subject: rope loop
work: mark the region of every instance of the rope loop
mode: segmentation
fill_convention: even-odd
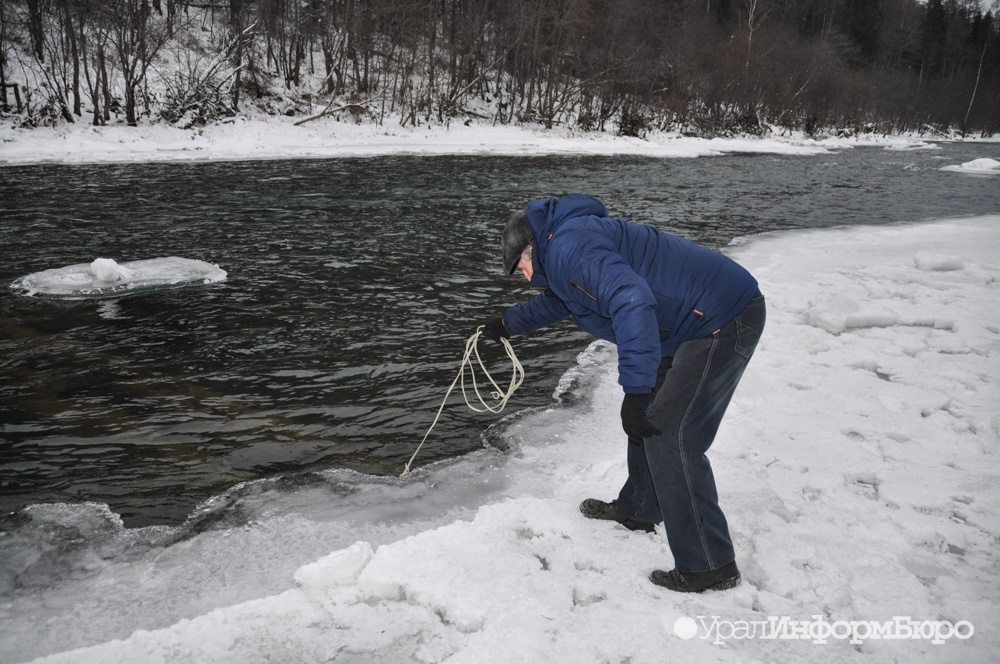
[[[482,334],[483,326],[479,326],[474,334],[467,340],[463,359],[457,375],[448,389],[433,421],[399,477],[404,478],[410,471],[411,465],[439,419],[446,403],[456,384],[460,384],[465,403],[473,411],[479,413],[489,412],[498,414],[503,410],[514,393],[522,385],[524,378],[524,371],[508,339],[501,337],[501,341],[506,353],[512,364],[512,373],[510,383],[505,391],[500,387],[487,370],[478,350],[478,341]],[[493,404],[487,401],[480,392],[476,379],[475,365],[472,361],[473,356],[493,390],[490,394]],[[474,405],[470,401],[466,387],[465,376],[467,369],[470,376],[472,388],[481,407]]]

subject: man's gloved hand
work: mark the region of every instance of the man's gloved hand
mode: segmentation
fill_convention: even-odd
[[[496,343],[500,343],[501,338],[509,339],[510,336],[503,322],[503,317],[495,317],[486,321],[483,326],[482,335]]]
[[[649,393],[626,393],[623,401],[621,410],[622,426],[629,438],[640,440],[652,436],[662,434],[661,430],[649,421],[648,410],[653,395]]]

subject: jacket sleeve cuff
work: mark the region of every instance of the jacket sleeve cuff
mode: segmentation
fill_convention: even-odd
[[[511,325],[508,321],[508,314],[510,310],[509,309],[501,316],[501,322],[508,336],[513,336],[514,334],[511,329]]]

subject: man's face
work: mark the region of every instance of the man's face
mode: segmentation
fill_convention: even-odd
[[[521,255],[517,267],[530,283],[533,273],[532,258],[531,260],[532,252],[532,248],[530,245]]]

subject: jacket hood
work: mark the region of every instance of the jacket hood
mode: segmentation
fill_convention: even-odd
[[[568,220],[585,216],[607,217],[608,213],[603,204],[595,198],[580,194],[572,194],[556,198],[538,199],[531,201],[527,204],[527,214],[535,241],[535,249],[532,254],[533,269],[532,286],[543,288],[548,286],[544,265],[549,241]]]

